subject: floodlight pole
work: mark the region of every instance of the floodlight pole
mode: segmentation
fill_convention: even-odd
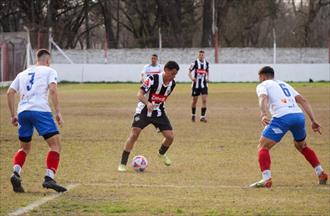
[[[159,33],[159,55],[158,59],[159,57],[159,62],[161,62],[161,58],[162,46],[162,38],[161,29],[160,25],[158,29]]]
[[[30,36],[30,32],[28,28],[25,25],[24,28],[26,30],[27,34],[27,38],[26,53],[26,67],[28,68],[30,66],[31,58],[30,54],[31,50]]]
[[[328,62],[330,65],[330,27],[328,30]]]
[[[105,30],[104,39],[104,64],[108,64],[108,35],[106,31]]]
[[[49,51],[51,54],[51,46],[52,48],[51,44],[51,40],[50,40],[52,37],[52,27],[49,27],[49,34],[48,41]]]
[[[273,64],[276,64],[276,47],[277,49],[276,44],[276,32],[274,27],[273,29]]]

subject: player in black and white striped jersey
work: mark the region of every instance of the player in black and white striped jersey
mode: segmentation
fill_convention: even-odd
[[[137,94],[137,97],[139,101],[133,120],[131,132],[125,144],[122,155],[121,162],[118,167],[118,171],[122,172],[127,171],[126,165],[127,165],[129,155],[141,131],[150,124],[153,124],[161,132],[164,137],[162,144],[159,150],[159,156],[166,166],[171,166],[171,161],[166,154],[168,149],[172,143],[174,138],[173,130],[170,122],[166,115],[165,110],[164,103],[175,87],[176,84],[174,79],[179,69],[179,67],[177,63],[173,61],[168,61],[164,68],[164,72],[160,74],[154,74],[147,77],[140,88]]]
[[[201,94],[202,98],[202,104],[200,121],[203,122],[207,122],[206,118],[207,102],[208,89],[209,73],[209,64],[205,59],[205,54],[203,50],[201,50],[198,54],[198,58],[190,65],[189,70],[188,76],[192,81],[192,106],[191,104],[192,110],[192,121],[195,122],[196,111],[196,107],[198,99],[198,98]]]

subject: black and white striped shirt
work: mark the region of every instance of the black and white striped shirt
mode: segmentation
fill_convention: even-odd
[[[159,117],[165,112],[164,109],[164,104],[168,96],[170,95],[174,88],[176,84],[174,80],[173,80],[167,85],[164,84],[163,79],[163,73],[159,73],[161,74],[154,74],[147,77],[141,87],[141,89],[145,92],[145,96],[148,100],[150,102],[154,104],[154,109],[152,113],[152,117]],[[145,104],[141,102],[139,102],[136,108],[136,114],[147,113],[147,108]]]
[[[193,88],[203,88],[207,87],[206,75],[207,76],[209,72],[209,64],[204,58],[203,62],[198,59],[197,59],[190,65],[189,70],[190,71],[194,71],[193,77],[196,79],[192,84],[193,84]]]

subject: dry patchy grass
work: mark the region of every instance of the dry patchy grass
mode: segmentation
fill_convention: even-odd
[[[123,144],[128,135],[136,103],[136,94],[139,84],[60,84],[60,90],[65,127],[61,129],[63,150],[57,180],[65,185],[78,182],[79,186],[60,197],[32,211],[27,215],[213,215],[329,215],[330,191],[328,186],[319,186],[313,170],[305,160],[294,148],[289,133],[271,152],[274,187],[269,190],[245,189],[247,185],[260,178],[256,148],[261,129],[259,121],[255,88],[256,84],[211,84],[210,89],[207,124],[190,122],[190,84],[179,84],[167,104],[167,112],[174,128],[176,136],[174,143],[169,152],[173,165],[166,168],[156,156],[162,138],[151,125],[143,131],[130,157],[139,154],[146,155],[150,164],[145,173],[136,173],[131,170],[127,173],[118,173],[116,169],[120,159]],[[47,146],[39,136],[34,136],[32,153],[28,156],[22,175],[27,194],[13,194],[9,181],[12,156],[18,147],[16,133],[16,129],[9,124],[4,89],[1,89],[1,118],[0,177],[1,203],[0,214],[4,215],[54,192],[43,190],[41,186],[44,170],[44,161],[47,150]],[[329,171],[330,154],[329,139],[330,87],[329,83],[315,84],[294,84],[296,88],[312,102],[316,115],[323,127],[322,137],[309,131],[308,141],[318,154],[323,166]]]

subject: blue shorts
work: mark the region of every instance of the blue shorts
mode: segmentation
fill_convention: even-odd
[[[285,134],[289,131],[291,132],[293,136],[295,141],[303,141],[306,137],[305,121],[304,114],[302,113],[291,113],[293,114],[288,114],[278,118],[273,118],[270,123],[270,124],[266,126],[261,135],[267,138],[276,142],[279,142]]]
[[[21,141],[27,141],[31,140],[33,133],[34,127],[37,130],[40,136],[44,136],[44,138],[49,134],[58,134],[58,129],[53,119],[51,112],[28,111],[24,111],[20,113],[19,112],[18,119],[19,124],[18,129],[18,134]]]

